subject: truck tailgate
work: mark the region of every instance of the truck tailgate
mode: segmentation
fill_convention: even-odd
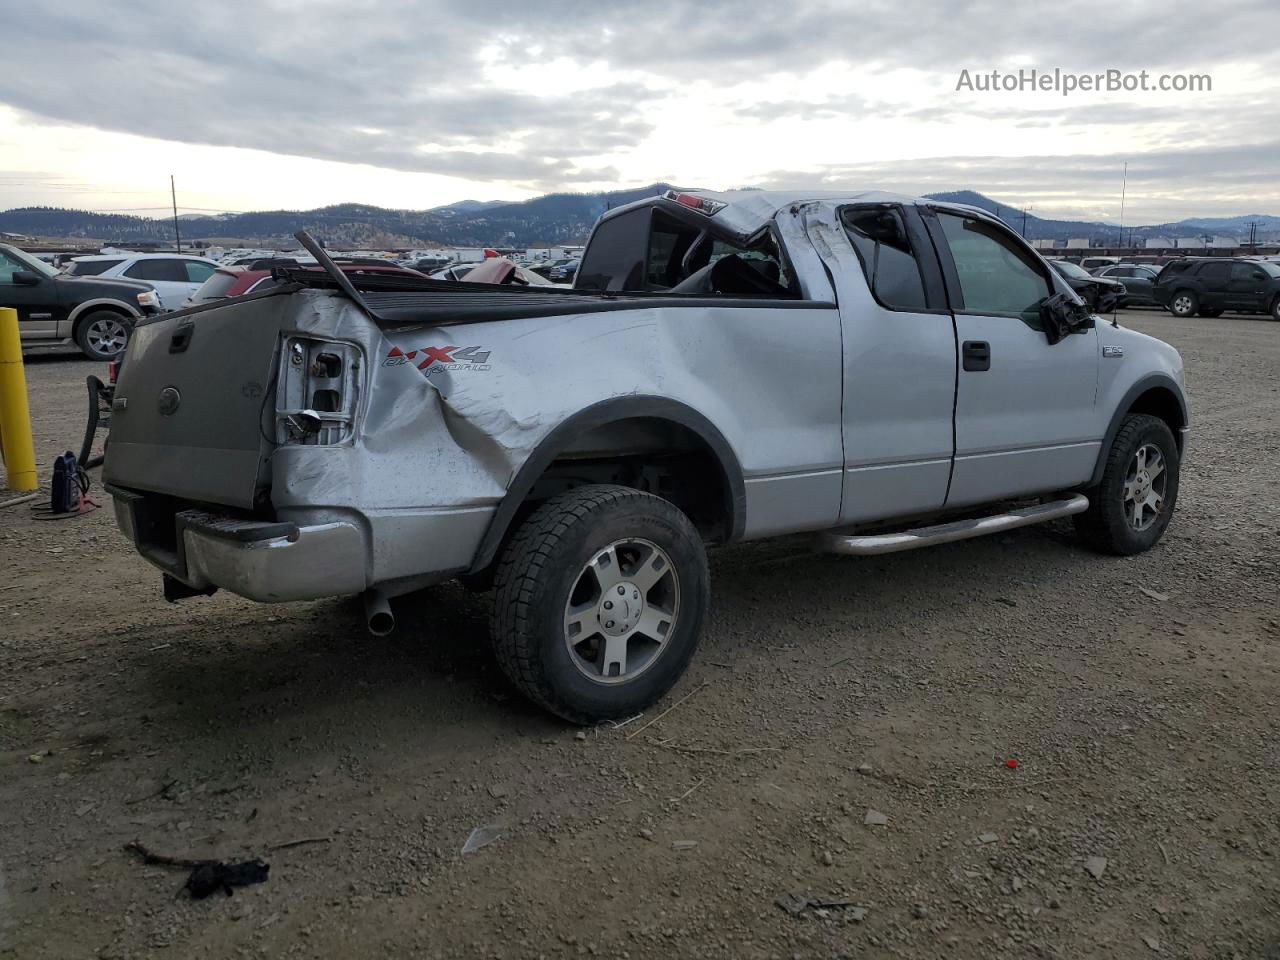
[[[138,326],[133,332],[116,390],[103,481],[132,489],[160,492],[184,499],[242,507],[252,507],[270,430],[272,373],[285,297],[268,296],[230,302],[202,312],[167,317]]]

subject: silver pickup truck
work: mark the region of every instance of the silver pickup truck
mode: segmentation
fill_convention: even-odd
[[[670,193],[611,210],[596,223],[572,290],[281,270],[271,291],[138,322],[116,390],[105,474],[121,529],[162,573],[168,600],[225,589],[265,603],[363,594],[370,630],[383,634],[395,624],[388,600],[450,577],[493,592],[492,637],[498,661],[514,683],[539,704],[577,723],[634,714],[670,690],[695,652],[710,594],[706,546],[808,531],[819,549],[853,556],[899,551],[1072,515],[1085,542],[1112,554],[1136,554],[1158,541],[1173,514],[1188,423],[1181,358],[1171,346],[1091,314],[1036,251],[1001,221],[978,209],[878,193]]]

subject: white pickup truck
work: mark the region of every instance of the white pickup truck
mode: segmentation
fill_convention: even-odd
[[[169,600],[224,589],[265,602],[364,594],[370,629],[382,634],[395,624],[388,600],[450,577],[493,591],[492,638],[500,665],[529,697],[576,723],[634,714],[670,690],[694,654],[710,595],[706,546],[809,531],[820,550],[859,555],[901,550],[1072,515],[1086,543],[1120,555],[1146,550],[1160,538],[1174,511],[1188,423],[1181,358],[1171,346],[1091,314],[1039,254],[999,220],[975,208],[883,194],[669,193],[610,211],[595,225],[573,290],[282,271],[271,291],[138,322],[116,390],[105,474],[121,529],[162,572]]]

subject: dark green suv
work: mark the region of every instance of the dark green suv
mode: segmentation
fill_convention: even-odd
[[[145,282],[92,276],[76,277],[61,274],[47,263],[13,246],[0,243],[0,307],[14,307],[18,314],[20,338],[24,346],[72,341],[89,357],[96,360],[111,360],[122,354],[134,321],[158,312],[158,302],[153,285]]]
[[[1154,301],[1182,318],[1197,315],[1204,317],[1218,317],[1226,310],[1269,313],[1273,319],[1280,321],[1280,263],[1240,258],[1188,258],[1172,261],[1164,266],[1152,289]]]

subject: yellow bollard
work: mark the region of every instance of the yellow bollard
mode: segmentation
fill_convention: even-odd
[[[15,309],[0,307],[0,444],[9,488],[18,491],[32,491],[38,488],[34,451],[17,313]]]

